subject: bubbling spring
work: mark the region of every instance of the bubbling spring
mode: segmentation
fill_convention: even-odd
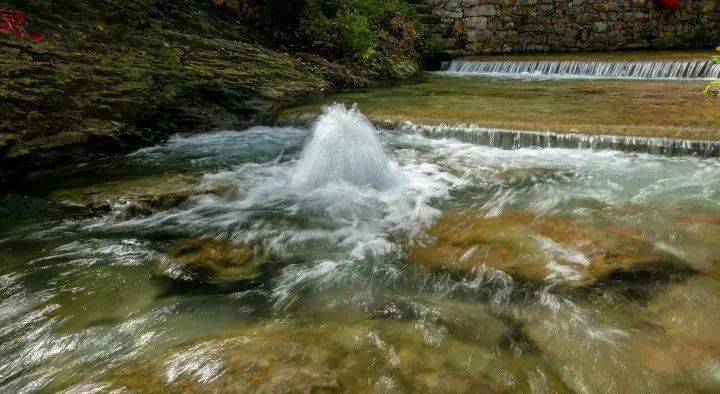
[[[488,61],[454,60],[442,63],[441,68],[442,72],[456,75],[473,75],[515,77],[585,78],[630,79],[673,79],[682,80],[705,79],[710,80],[720,78],[720,65],[707,60],[667,61]]]
[[[349,111],[342,103],[323,108],[323,114],[313,127],[312,136],[295,168],[294,183],[317,187],[332,182],[344,181],[356,185],[370,185],[377,188],[385,188],[398,182],[397,169],[393,167],[376,134],[376,130],[367,118],[354,105]]]
[[[147,217],[128,218],[123,215],[111,216],[84,224],[85,229],[95,231],[139,231],[145,233],[187,233],[199,237],[209,236],[233,240],[240,243],[262,240],[266,247],[279,254],[290,253],[299,246],[328,258],[346,258],[348,253],[355,256],[398,249],[398,244],[386,240],[388,231],[416,232],[437,218],[440,212],[429,203],[434,200],[446,196],[451,188],[464,182],[415,157],[390,159],[378,131],[357,108],[347,108],[342,103],[324,107],[323,113],[314,126],[298,158],[285,156],[287,145],[278,157],[264,163],[244,163],[226,170],[206,173],[203,178],[204,188],[234,191],[220,195],[206,195],[193,200],[182,209],[163,211]],[[176,145],[195,152],[198,147],[187,141]],[[224,139],[214,144],[231,147],[226,134],[218,133]],[[200,135],[199,140],[204,150],[210,142]],[[259,146],[254,149],[262,149],[261,138],[255,137]],[[146,152],[155,156],[160,152]],[[291,136],[298,135],[286,130]],[[223,150],[218,155],[227,155]]]

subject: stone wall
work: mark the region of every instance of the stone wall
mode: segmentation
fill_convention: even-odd
[[[720,0],[681,0],[677,10],[659,9],[653,0],[606,1],[586,0],[424,0],[427,8],[434,15],[429,20],[431,27],[443,36],[445,50],[453,55],[495,53],[532,52],[659,48],[689,48],[712,47],[720,45]]]

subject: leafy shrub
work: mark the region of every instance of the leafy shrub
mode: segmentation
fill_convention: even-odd
[[[348,56],[359,56],[366,60],[372,57],[376,54],[376,49],[379,43],[379,35],[377,29],[372,26],[367,16],[356,13],[346,9],[340,11],[337,18],[337,27],[341,43],[341,50]]]
[[[413,51],[418,42],[418,36],[414,33],[416,19],[413,6],[403,0],[303,0],[297,1],[267,0],[271,13],[270,21],[279,21],[287,24],[286,29],[291,34],[299,34],[304,41],[315,50],[338,56],[366,60],[374,58],[386,47],[395,45],[395,49],[405,49],[409,40]]]
[[[419,53],[422,58],[432,58],[438,54],[442,48],[442,42],[441,38],[437,35],[433,35],[426,32],[421,39],[420,44]]]

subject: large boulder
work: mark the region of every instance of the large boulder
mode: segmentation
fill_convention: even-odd
[[[656,247],[650,238],[629,228],[610,225],[592,225],[559,216],[538,217],[529,213],[507,213],[497,217],[485,217],[465,212],[450,212],[427,231],[430,239],[413,246],[409,252],[409,261],[435,269],[469,272],[490,269],[501,270],[520,280],[543,284],[549,283],[566,285],[571,287],[586,286],[611,279],[691,271],[690,267],[673,255]]]

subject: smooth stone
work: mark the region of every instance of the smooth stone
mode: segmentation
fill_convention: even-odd
[[[229,283],[254,279],[260,276],[272,257],[259,247],[248,245],[236,245],[231,243],[204,239],[196,240],[191,239],[178,242],[168,251],[168,255],[176,261],[191,276],[203,282],[215,284]]]
[[[162,174],[123,180],[104,182],[82,187],[56,190],[50,194],[49,200],[69,209],[79,209],[95,214],[107,212],[117,209],[123,209],[130,215],[149,214],[156,211],[166,210],[180,205],[191,197],[203,194],[218,192],[212,188],[201,186],[201,178],[197,176],[177,174]]]
[[[673,284],[664,292],[649,303],[648,308],[656,317],[658,324],[662,327],[667,338],[664,348],[675,358],[676,362],[690,379],[690,384],[697,390],[703,392],[720,392],[720,320],[717,315],[720,310],[720,281],[707,276],[699,276],[682,283]]]
[[[132,391],[306,393],[329,392],[427,392],[438,390],[458,393],[475,391],[490,392],[499,391],[488,375],[491,367],[489,350],[468,343],[447,338],[439,344],[429,344],[411,324],[403,322],[369,321],[343,324],[339,322],[273,322],[239,327],[228,333],[180,345],[146,363],[135,363],[112,372],[108,380],[112,387]]]
[[[672,254],[657,248],[647,236],[629,228],[609,225],[603,226],[591,225],[559,216],[537,217],[530,213],[506,213],[500,216],[488,218],[462,211],[448,213],[426,232],[432,240],[423,244],[416,244],[409,252],[409,261],[435,269],[468,272],[475,272],[491,269],[501,270],[520,280],[541,284],[550,283],[574,287],[588,286],[612,279],[636,279],[647,275],[683,273],[692,272],[691,268]]]

